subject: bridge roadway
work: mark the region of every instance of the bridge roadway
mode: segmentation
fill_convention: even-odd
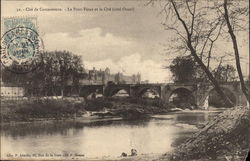
[[[169,83],[167,84],[122,84],[100,85],[83,85],[77,88],[72,87],[68,86],[64,93],[69,96],[75,94],[79,96],[86,97],[94,93],[102,94],[105,97],[111,97],[121,90],[125,90],[129,96],[134,97],[140,97],[149,90],[154,93],[159,95],[160,98],[165,102],[169,102],[169,99],[173,93],[184,92],[189,93],[190,95],[198,106],[203,106],[208,97],[210,92],[214,89],[213,85],[209,83]],[[240,82],[226,82],[224,83],[220,83],[220,87],[226,92],[231,94],[234,98],[233,102],[234,101],[236,105],[246,105],[247,101],[242,91],[241,92]],[[249,82],[247,82],[248,88],[249,86]]]

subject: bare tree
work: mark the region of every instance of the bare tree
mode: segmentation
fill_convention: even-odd
[[[212,50],[214,43],[218,38],[220,34],[222,26],[223,26],[224,20],[215,13],[216,14],[209,16],[213,19],[207,20],[203,15],[207,15],[209,11],[217,11],[212,7],[207,6],[195,0],[186,0],[180,1],[168,0],[165,5],[162,11],[166,13],[166,22],[164,23],[165,29],[170,30],[175,32],[178,37],[175,41],[182,42],[175,46],[171,46],[171,49],[175,48],[176,52],[190,53],[194,59],[201,68],[206,74],[208,78],[214,86],[214,87],[217,92],[225,102],[228,105],[232,106],[234,105],[230,99],[226,96],[220,87],[218,83],[210,71],[209,68],[210,59],[212,54]],[[208,54],[207,59],[207,63],[208,61],[207,67],[204,63],[204,57],[205,52]],[[207,2],[211,4],[213,2]]]
[[[237,70],[241,85],[242,92],[243,92],[249,103],[250,99],[249,89],[247,89],[245,84],[242,72],[240,61],[240,54],[238,46],[237,40],[234,29],[238,27],[242,28],[239,23],[239,16],[242,15],[247,15],[249,11],[247,7],[241,7],[241,8],[238,6],[234,8],[235,9],[230,12],[232,12],[231,16],[228,10],[229,4],[228,5],[228,0],[224,0],[223,9],[224,7],[224,14],[223,14],[225,19],[228,30],[228,32],[231,38],[233,46],[235,57],[236,68]]]

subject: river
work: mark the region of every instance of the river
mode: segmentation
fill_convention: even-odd
[[[82,121],[81,120],[69,121],[55,121],[12,124],[6,124],[2,126],[1,135],[1,153],[2,159],[19,158],[25,159],[38,158],[68,158],[68,157],[76,159],[91,158],[106,158],[119,157],[123,151],[129,155],[132,148],[137,150],[138,154],[147,154],[151,153],[158,154],[167,152],[174,148],[198,130],[197,125],[203,124],[222,111],[220,110],[216,110],[212,111],[193,111],[177,112],[161,115],[154,115],[147,119],[125,121],[120,119],[114,120]]]

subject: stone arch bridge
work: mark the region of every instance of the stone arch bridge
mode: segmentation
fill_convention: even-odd
[[[98,93],[103,95],[105,97],[111,97],[119,91],[124,90],[129,96],[134,97],[141,97],[145,92],[149,90],[154,93],[158,94],[161,99],[165,102],[169,102],[169,99],[174,92],[178,90],[186,91],[190,93],[190,97],[192,96],[197,106],[203,106],[210,93],[214,88],[212,84],[208,83],[169,83],[167,84],[122,84],[100,85],[84,85],[77,88],[69,87],[65,94],[69,96],[74,94],[79,96],[86,97],[94,93]],[[240,82],[226,82],[224,83],[220,83],[220,87],[226,91],[232,93],[235,98],[235,105],[246,105],[247,101],[244,95],[241,90]],[[247,82],[247,87],[249,87],[249,82]]]

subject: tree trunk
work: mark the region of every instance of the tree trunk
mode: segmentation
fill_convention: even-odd
[[[214,86],[214,88],[216,91],[221,97],[224,101],[226,105],[232,107],[230,106],[235,106],[235,105],[224,93],[221,89],[218,83],[209,70],[201,60],[196,53],[196,52],[190,42],[188,45],[189,49],[190,47],[191,54],[194,58],[204,71]]]
[[[229,16],[227,6],[227,0],[224,0],[224,11],[225,11],[224,15],[228,29],[228,31],[232,40],[234,50],[236,66],[237,70],[241,85],[242,92],[243,92],[248,102],[249,102],[250,98],[249,97],[249,92],[245,85],[245,84],[241,68],[240,62],[240,58],[239,53],[238,46],[237,42],[236,37],[232,28],[231,24],[229,20]]]

